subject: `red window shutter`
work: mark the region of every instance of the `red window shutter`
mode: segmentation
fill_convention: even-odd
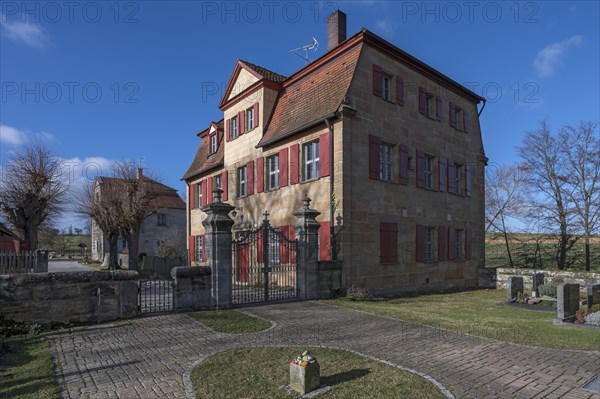
[[[260,229],[257,234],[257,262],[260,263],[264,263],[264,252],[263,229]]]
[[[320,237],[320,260],[330,260],[330,256],[329,252],[330,246],[330,221],[325,221],[320,223],[319,235]]]
[[[265,158],[261,157],[257,159],[256,168],[256,183],[257,193],[262,193],[264,190],[264,184],[265,180],[264,173],[264,159]]]
[[[426,93],[423,87],[419,87],[419,113],[426,115]]]
[[[425,160],[425,155],[423,151],[421,150],[416,150],[416,186],[419,188],[423,188],[425,184],[424,174]]]
[[[299,181],[299,144],[293,144],[290,148],[290,166],[289,170],[290,178],[290,184],[297,184]]]
[[[202,243],[202,262],[206,262],[207,260],[206,242],[206,237],[204,234],[201,239]]]
[[[257,126],[258,126],[259,122],[259,102],[255,103],[253,107],[254,111],[254,125]]]
[[[279,151],[279,180],[280,187],[286,187],[288,184],[288,148],[285,148]]]
[[[396,102],[401,105],[404,105],[404,85],[403,78],[399,76],[396,76]]]
[[[380,222],[380,263],[397,263],[397,244],[398,228],[397,223]]]
[[[463,111],[463,120],[464,132],[468,133],[470,128],[469,127],[469,116],[467,111]]]
[[[282,226],[280,227],[280,231],[283,235],[279,237],[280,239],[279,243],[280,259],[280,263],[283,264],[288,264],[289,262],[289,247],[287,242],[285,238],[284,237],[288,238],[288,230],[289,226],[285,225],[287,226]]]
[[[405,185],[409,184],[408,183],[409,158],[408,156],[408,147],[405,145],[399,145],[400,153],[400,166],[399,183]]]
[[[425,226],[421,225],[416,225],[416,249],[415,247],[416,253],[415,251],[416,257],[416,262],[423,262],[425,258],[425,249],[424,245],[425,231]]]
[[[381,97],[382,93],[381,91],[381,87],[382,69],[377,65],[373,64],[373,94],[379,97]]]
[[[468,164],[465,167],[465,171],[466,185],[465,183],[466,189],[466,195],[467,197],[471,197],[472,191],[472,165]]]
[[[189,206],[190,210],[195,208],[195,186],[194,184],[190,184],[189,189]]]
[[[445,157],[441,156],[439,156],[439,169],[438,167],[439,175],[439,191],[444,192],[446,191],[447,177],[446,178],[447,168],[446,161]]]
[[[193,236],[189,236],[189,258],[190,262],[194,262],[195,260],[195,249],[196,251],[195,244],[195,237]]]
[[[437,96],[437,108],[436,106],[437,121],[442,121],[442,100],[441,96]]]
[[[319,176],[321,177],[330,176],[330,164],[331,163],[330,156],[331,145],[330,140],[330,133],[328,132],[320,135],[319,144]]]
[[[369,135],[369,178],[377,180],[381,179],[380,178],[380,138],[376,136]]]
[[[472,251],[473,243],[473,233],[471,228],[467,228],[465,231],[465,256],[466,260],[471,260],[473,257]]]
[[[448,235],[446,226],[439,226],[438,229],[438,260],[443,261],[447,259],[447,249],[448,251],[447,239]]]
[[[230,141],[231,133],[230,134],[231,126],[231,121],[232,120],[228,119],[224,122],[226,122],[225,126],[226,136],[226,141],[228,142]]]
[[[254,161],[249,161],[247,164],[246,170],[247,176],[246,174],[247,182],[247,195],[253,195],[254,193]]]
[[[448,260],[454,260],[455,258],[455,230],[453,227],[449,227],[448,230]]]
[[[221,183],[223,192],[222,195],[222,201],[225,202],[228,200],[228,172],[229,171],[225,170],[222,172],[221,179]]]
[[[213,179],[214,178],[210,177],[208,178],[207,179],[207,204],[212,204],[213,202]]]
[[[207,204],[208,197],[207,188],[207,180],[205,179],[201,181],[202,187],[202,206],[208,205]]]
[[[448,159],[447,164],[448,162],[448,192],[451,193],[455,193],[455,167],[454,162],[452,159]]]
[[[242,135],[245,131],[245,111],[240,111],[238,114],[238,119],[239,135]]]
[[[449,120],[450,126],[456,128],[456,123],[455,104],[451,102],[450,104],[449,102]]]

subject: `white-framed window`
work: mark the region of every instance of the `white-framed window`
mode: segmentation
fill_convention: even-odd
[[[381,143],[380,148],[380,180],[385,181],[392,181],[392,146],[385,143]]]
[[[455,237],[454,238],[454,242],[455,246],[450,250],[454,251],[454,258],[455,260],[459,260],[463,259],[463,252],[464,244],[463,240],[464,234],[464,230],[460,229],[455,229],[454,232]]]
[[[391,101],[391,82],[392,78],[391,76],[386,74],[382,74],[381,81],[381,88],[382,98]]]
[[[424,260],[427,262],[435,261],[436,257],[435,249],[436,247],[435,243],[436,229],[435,227],[425,227],[424,248]]]
[[[305,181],[316,179],[319,177],[319,141],[312,141],[314,142],[307,143],[303,145],[303,176]]]
[[[246,167],[244,166],[237,169],[238,184],[237,191],[238,197],[241,197],[246,196],[247,191],[246,190]]]
[[[435,108],[435,98],[433,94],[429,93],[425,93],[425,103],[426,107],[425,112],[426,112],[426,116],[430,118],[434,118],[436,117]]]
[[[463,187],[462,188],[463,170],[463,165],[455,163],[454,165],[455,175],[455,180],[454,184],[455,194],[457,195],[461,195]]]
[[[279,240],[283,240],[279,235],[273,234],[275,235],[270,236],[269,243],[269,261],[270,265],[280,264],[280,248],[281,248]],[[279,231],[281,230],[276,228],[275,231]],[[277,239],[274,238],[277,237]]]
[[[279,188],[279,157],[278,155],[274,155],[267,158],[268,182],[268,189],[271,190]]]
[[[463,109],[455,105],[454,108],[454,112],[455,128],[458,130],[462,131],[463,129]]]
[[[216,189],[222,189],[222,184],[221,175],[216,175],[215,177],[214,175],[213,187]]]
[[[213,154],[217,152],[217,136],[218,135],[214,134],[210,136],[210,153]]]
[[[424,155],[424,188],[433,190],[434,186],[434,171],[435,157],[428,155]]]
[[[195,195],[195,202],[194,204],[195,208],[200,208],[202,205],[203,196],[202,193],[202,182],[196,184]]]
[[[157,225],[160,226],[166,226],[167,222],[166,214],[162,213],[158,213],[157,216]]]
[[[238,137],[239,133],[239,127],[237,115],[231,119],[231,127],[230,138],[233,139]]]
[[[196,236],[195,239],[195,257],[196,261],[202,261],[203,257],[203,246],[202,244],[203,240],[203,236]]]
[[[245,125],[246,131],[250,131],[251,130],[255,127],[254,124],[254,119],[255,121],[254,114],[254,108],[252,107],[245,110]]]

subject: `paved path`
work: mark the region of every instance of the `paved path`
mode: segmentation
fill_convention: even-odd
[[[85,271],[97,271],[97,269],[81,264],[75,261],[54,261],[50,260],[48,263],[48,272],[62,272]]]
[[[313,302],[290,303],[249,308],[245,311],[276,322],[276,327],[266,332],[234,336],[215,332],[184,314],[175,314],[141,318],[107,327],[58,333],[50,337],[52,350],[60,365],[59,380],[64,385],[64,398],[185,398],[185,392],[182,375],[199,358],[223,349],[245,346],[280,345],[318,345],[346,348],[428,374],[444,385],[457,397],[484,399],[489,398],[600,398],[600,394],[593,394],[578,388],[594,375],[600,373],[600,353],[533,348],[469,336]]]

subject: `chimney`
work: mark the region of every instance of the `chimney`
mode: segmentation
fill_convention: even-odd
[[[346,39],[346,14],[339,10],[337,10],[329,16],[327,21],[328,39],[328,43],[327,49],[329,51],[338,46],[342,42]]]

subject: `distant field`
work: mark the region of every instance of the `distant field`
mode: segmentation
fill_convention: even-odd
[[[68,257],[80,258],[81,250],[79,246],[82,243],[86,245],[87,254],[89,257],[91,250],[91,235],[58,235],[48,247],[43,249],[47,249],[50,251],[55,253],[57,257],[63,254]]]
[[[530,268],[556,269],[555,253],[556,237],[551,235],[525,234],[512,234],[510,244],[513,261],[516,267]],[[506,247],[502,236],[498,234],[486,234],[486,267],[508,267],[509,265]],[[583,239],[581,237],[568,253],[568,260],[571,264],[570,269],[575,270],[585,270],[585,248]],[[600,272],[600,236],[595,236],[591,238],[591,267],[592,271]]]

